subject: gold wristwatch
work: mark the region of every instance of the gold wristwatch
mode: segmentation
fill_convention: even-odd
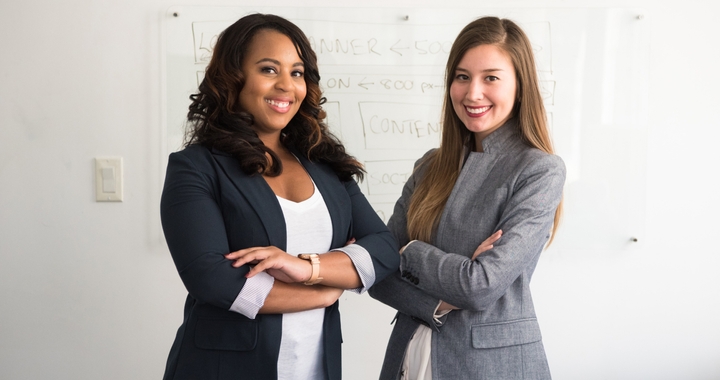
[[[319,276],[320,261],[318,254],[298,254],[297,257],[301,259],[310,261],[312,268],[311,276],[309,280],[303,283],[306,285],[313,285],[318,283],[324,279]]]

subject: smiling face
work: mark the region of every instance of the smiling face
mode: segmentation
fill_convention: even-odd
[[[254,123],[253,127],[260,138],[268,144],[269,139],[277,140],[281,132],[296,114],[307,93],[304,75],[304,66],[295,46],[289,37],[274,30],[264,30],[258,32],[253,38],[243,62],[242,71],[245,81],[239,96],[241,109],[254,116]]]
[[[505,123],[511,116],[516,97],[517,89],[515,70],[510,58],[506,52],[497,46],[484,44],[471,48],[464,55],[455,70],[450,89],[450,95],[454,111],[469,131],[474,133],[476,150],[482,150],[481,142],[487,136]]]

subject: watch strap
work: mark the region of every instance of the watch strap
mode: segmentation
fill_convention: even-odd
[[[319,276],[320,268],[320,262],[318,254],[298,254],[297,257],[301,259],[310,261],[312,266],[312,270],[310,279],[304,282],[305,285],[313,285],[318,283],[324,279]]]

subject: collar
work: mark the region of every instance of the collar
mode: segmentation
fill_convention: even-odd
[[[482,142],[483,152],[492,154],[494,153],[498,153],[506,149],[511,144],[519,140],[518,137],[520,133],[516,118],[510,118],[507,122],[487,136]]]

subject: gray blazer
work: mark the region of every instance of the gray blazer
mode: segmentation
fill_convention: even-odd
[[[432,328],[432,357],[433,379],[491,379],[495,380],[551,379],[529,288],[529,282],[552,227],[555,211],[561,199],[565,176],[564,162],[558,157],[527,146],[521,140],[516,126],[512,120],[483,140],[483,153],[473,152],[469,154],[445,207],[431,245],[420,240],[408,245],[401,256],[400,270],[368,290],[371,296],[398,310],[395,325],[389,341],[380,377],[384,380],[401,378],[402,363],[408,343],[420,322]],[[409,242],[406,226],[407,207],[417,183],[422,180],[424,169],[421,158],[406,184],[388,225],[402,246]],[[492,249],[471,260],[474,251],[482,241],[498,229],[503,229],[503,235]],[[434,323],[433,314],[441,299],[462,309],[453,311],[441,319],[441,326]]]

